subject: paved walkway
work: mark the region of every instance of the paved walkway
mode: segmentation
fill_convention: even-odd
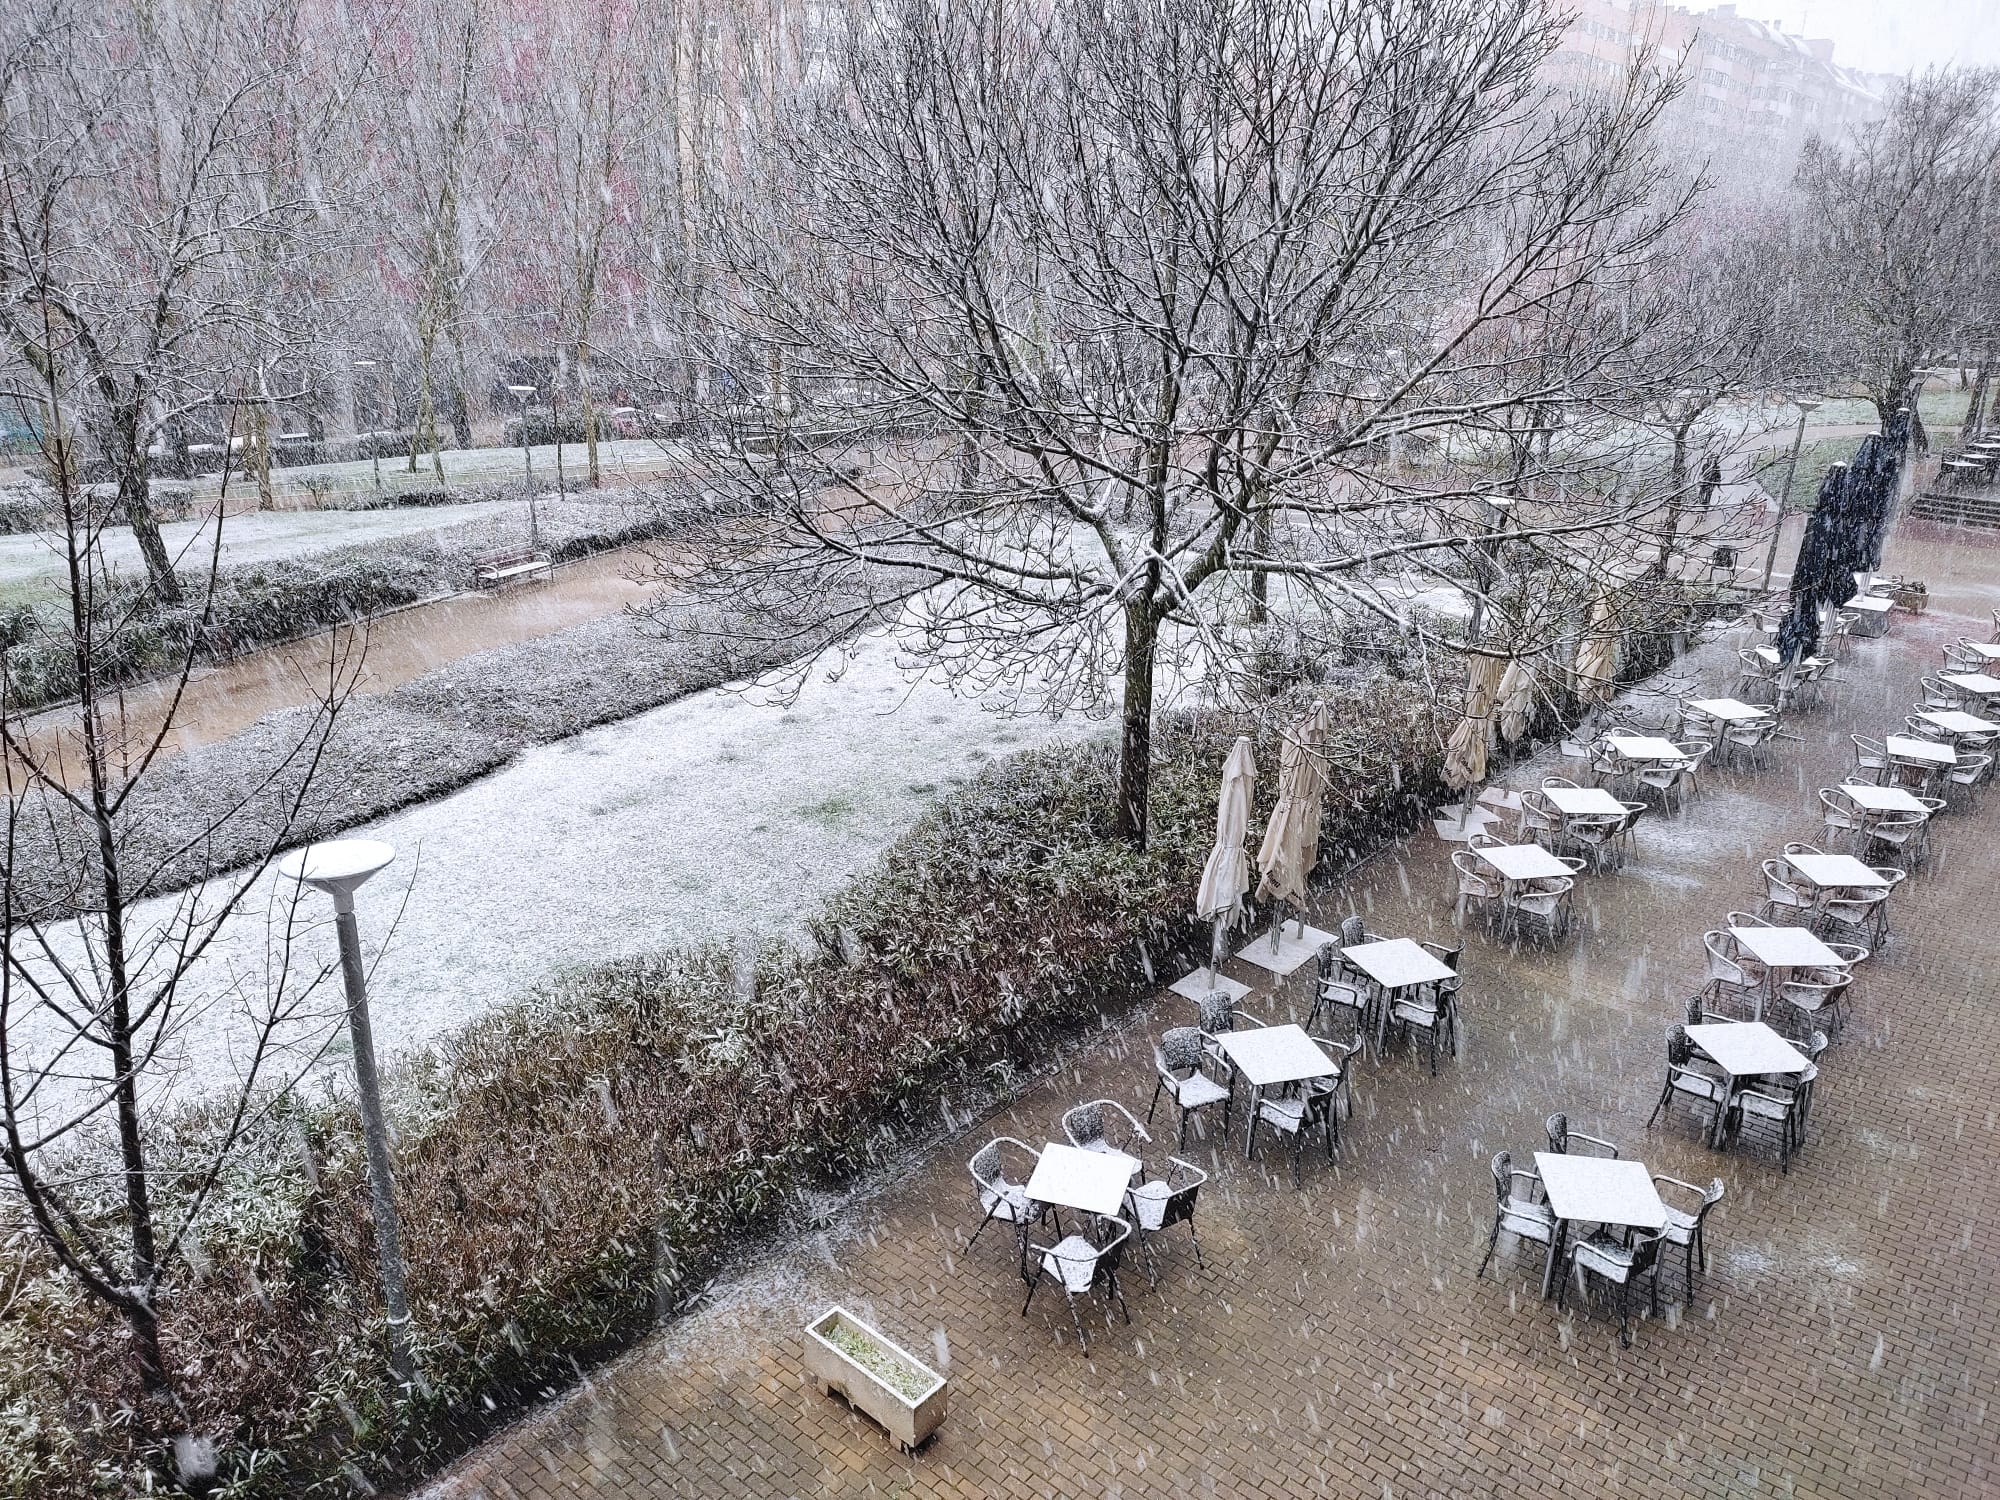
[[[1712,1155],[1685,1109],[1663,1128],[1644,1129],[1663,1072],[1662,1035],[1701,976],[1700,931],[1761,897],[1756,861],[1816,829],[1816,790],[1847,770],[1849,731],[1879,733],[1903,713],[1945,638],[1984,633],[2000,555],[1908,541],[1891,563],[1934,578],[1932,612],[1856,649],[1844,683],[1769,772],[1719,774],[1682,817],[1648,821],[1633,865],[1586,882],[1581,935],[1557,952],[1512,951],[1468,929],[1464,1048],[1436,1077],[1402,1051],[1362,1070],[1340,1164],[1307,1158],[1305,1189],[1212,1141],[1190,1152],[1216,1174],[1200,1205],[1204,1272],[1176,1235],[1157,1290],[1130,1267],[1131,1327],[1088,1307],[1089,1354],[1077,1350],[1059,1297],[1044,1290],[1026,1319],[1003,1233],[964,1246],[977,1220],[963,1160],[994,1131],[1044,1141],[1070,1102],[1108,1094],[1143,1112],[1152,1086],[1148,1038],[1189,1011],[1171,996],[1117,1024],[1072,1067],[916,1162],[822,1233],[774,1252],[574,1396],[499,1435],[433,1488],[435,1500],[549,1500],[561,1496],[1492,1496],[1974,1496],[2000,1493],[2000,1295],[1999,1010],[1993,1002],[1991,843],[2000,824],[2000,790],[1942,829],[1936,863],[1897,896],[1897,939],[1856,984],[1849,1029],[1826,1058],[1808,1150],[1781,1176],[1773,1150]],[[1491,1215],[1490,1153],[1531,1154],[1553,1109],[1665,1173],[1729,1187],[1712,1223],[1712,1264],[1691,1305],[1639,1324],[1628,1352],[1603,1308],[1561,1316],[1535,1296],[1540,1263],[1531,1248],[1501,1255],[1496,1274],[1474,1278]],[[937,1438],[912,1459],[808,1381],[799,1353],[799,1325],[834,1301],[876,1318],[892,1337],[949,1365],[952,1413]],[[1428,832],[1327,895],[1325,922],[1355,908],[1380,932],[1439,937],[1449,932],[1449,865]],[[1305,997],[1302,984],[1250,1002],[1269,1013]]]

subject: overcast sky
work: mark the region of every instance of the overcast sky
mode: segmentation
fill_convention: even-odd
[[[2000,65],[2000,0],[1738,0],[1739,15],[1780,22],[1788,32],[1834,40],[1836,63],[1872,72],[1901,73],[1929,65],[1950,63]],[[1689,8],[1698,12],[1706,7],[1696,3]]]

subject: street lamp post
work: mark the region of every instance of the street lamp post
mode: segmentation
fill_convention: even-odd
[[[520,400],[521,418],[521,433],[527,494],[530,511],[531,548],[538,550],[539,544],[538,517],[533,476],[528,413],[529,402],[539,389],[530,383],[506,387]]]
[[[415,1374],[410,1335],[405,1272],[388,1139],[381,1098],[353,896],[356,889],[395,858],[393,846],[376,840],[349,839],[315,843],[288,856],[279,866],[281,876],[330,894],[334,903],[358,1098],[366,1147],[371,1202],[392,1369],[400,1383],[411,1384]]]
[[[1806,427],[1810,413],[1818,408],[1820,401],[1812,399],[1801,399],[1795,403],[1800,411],[1798,427],[1789,456],[1785,480],[1777,503],[1777,515],[1763,573],[1761,587],[1769,588],[1780,543],[1786,510]]]

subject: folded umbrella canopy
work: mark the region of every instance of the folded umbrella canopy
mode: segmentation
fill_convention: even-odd
[[[1467,789],[1486,777],[1489,742],[1489,724],[1505,659],[1499,656],[1479,654],[1470,658],[1466,699],[1461,719],[1447,740],[1443,774],[1447,783],[1457,789]]]
[[[1326,753],[1332,725],[1324,702],[1319,704],[1286,735],[1281,750],[1277,801],[1257,857],[1262,876],[1256,893],[1260,900],[1274,898],[1300,906],[1305,898],[1308,878],[1317,861],[1323,804],[1329,781]]]
[[[1516,657],[1508,662],[1497,689],[1497,724],[1502,739],[1511,742],[1518,741],[1526,735],[1533,716],[1537,683],[1535,669],[1529,657]]]
[[[1255,773],[1254,757],[1248,736],[1239,736],[1224,763],[1217,811],[1215,844],[1206,862],[1197,892],[1195,916],[1214,923],[1210,971],[1220,959],[1224,930],[1242,913],[1242,900],[1249,887],[1249,861],[1247,841]]]
[[[1586,633],[1578,649],[1576,663],[1579,697],[1587,703],[1606,703],[1612,697],[1616,684],[1619,638],[1608,598],[1600,596],[1593,607]]]

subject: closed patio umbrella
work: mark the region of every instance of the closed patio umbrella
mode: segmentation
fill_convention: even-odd
[[[1508,742],[1518,741],[1525,736],[1533,715],[1537,683],[1535,669],[1529,657],[1514,657],[1508,662],[1497,689],[1497,724],[1501,737]]]
[[[1481,654],[1470,657],[1467,694],[1461,719],[1447,739],[1443,774],[1447,783],[1458,790],[1468,789],[1485,778],[1488,758],[1489,722],[1494,709],[1498,683],[1504,666],[1504,658]]]
[[[1587,631],[1578,649],[1575,666],[1579,697],[1588,703],[1603,703],[1609,701],[1615,689],[1619,649],[1619,638],[1608,599],[1600,597],[1593,607]]]
[[[1214,846],[1205,864],[1196,898],[1196,918],[1213,922],[1210,970],[1211,976],[1221,957],[1224,931],[1242,912],[1242,900],[1249,887],[1248,830],[1256,767],[1249,737],[1239,736],[1227,757],[1222,770]]]
[[[1332,726],[1323,701],[1287,735],[1282,743],[1277,800],[1257,857],[1262,876],[1257,891],[1259,900],[1274,898],[1293,904],[1302,932],[1304,924],[1302,909],[1310,872],[1316,866],[1324,798],[1329,782],[1325,752]]]

